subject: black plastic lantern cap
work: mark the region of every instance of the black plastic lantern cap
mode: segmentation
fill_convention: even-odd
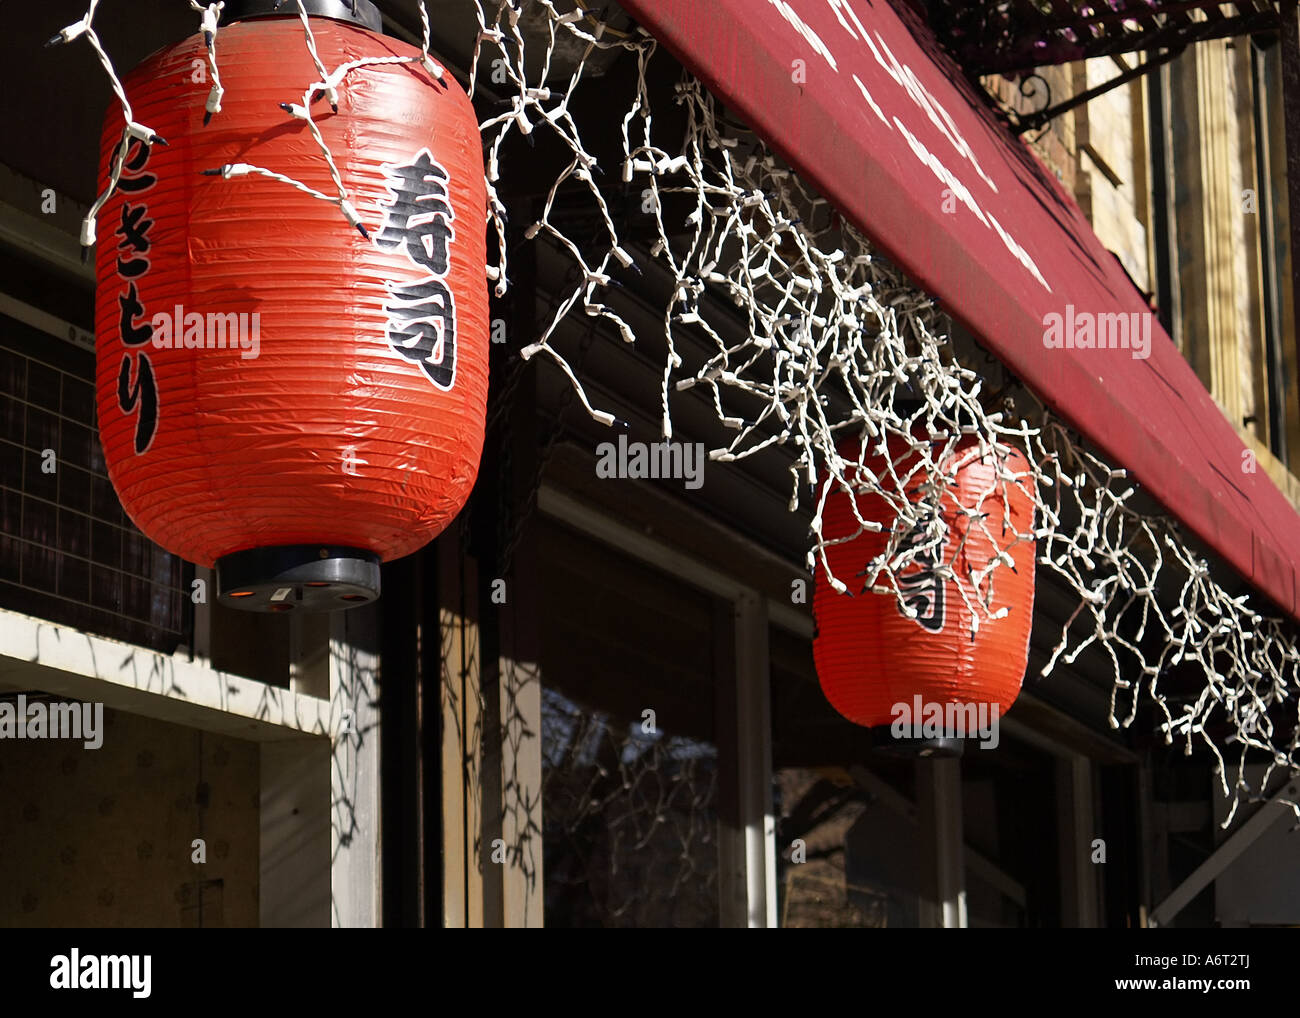
[[[221,557],[215,564],[218,602],[231,608],[264,613],[320,613],[357,607],[376,600],[380,592],[380,558],[371,552],[341,546],[295,545],[252,549]]]
[[[370,0],[303,0],[303,6],[309,16],[324,17],[357,25],[377,33],[382,33],[382,19],[379,11]],[[298,0],[256,0],[227,0],[219,22],[223,26],[243,19],[271,16],[299,16]]]

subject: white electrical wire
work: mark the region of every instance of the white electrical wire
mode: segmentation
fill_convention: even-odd
[[[267,169],[247,164],[237,164],[239,171],[224,167],[203,172],[229,181],[231,177],[255,173],[290,184],[300,190],[339,208],[347,222],[369,240],[370,234],[351,200],[332,153],[311,113],[311,106],[318,98],[324,98],[337,114],[341,87],[350,73],[364,67],[413,63],[420,63],[434,80],[442,81],[446,70],[429,55],[430,33],[428,16],[424,0],[418,0],[423,30],[421,55],[417,57],[370,57],[345,62],[332,71],[327,70],[319,55],[309,17],[302,0],[296,0],[307,48],[320,80],[307,85],[299,103],[284,102],[280,105],[290,116],[306,124],[328,168],[337,195],[332,197],[315,190],[294,179]]]
[[[216,55],[216,41],[219,29],[219,19],[225,5],[224,0],[204,6],[194,0],[190,0],[190,8],[201,14],[201,26],[200,30],[204,40],[208,63],[213,82],[205,107],[204,126],[208,125],[213,115],[221,111],[221,101],[224,95],[224,89],[221,83]]]
[[[83,220],[80,239],[84,252],[96,243],[96,227],[98,214],[117,186],[131,140],[135,139],[146,145],[167,143],[149,128],[135,122],[132,108],[114,68],[93,27],[93,21],[100,0],[90,0],[87,12],[81,20],[66,27],[46,42],[46,46],[70,42],[83,36],[87,39],[108,76],[112,90],[122,108],[125,124],[122,137],[116,150],[110,168],[110,179],[105,189],[96,199]]]

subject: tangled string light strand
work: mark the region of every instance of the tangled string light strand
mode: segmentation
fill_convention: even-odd
[[[608,424],[613,415],[592,408],[574,372],[552,342],[558,326],[574,309],[610,321],[625,342],[637,337],[604,298],[611,262],[632,263],[569,108],[591,53],[618,47],[634,57],[639,75],[621,127],[624,184],[647,193],[657,236],[647,254],[667,267],[676,283],[662,322],[666,353],[660,397],[663,436],[672,438],[671,392],[706,389],[721,424],[736,436],[710,456],[734,462],[780,444],[793,452],[791,510],[810,488],[813,513],[808,563],[838,589],[892,594],[906,614],[899,578],[918,560],[941,557],[940,575],[963,597],[976,627],[1002,615],[991,608],[998,569],[1011,564],[1010,549],[1035,539],[1040,561],[1080,598],[1041,674],[1075,662],[1092,647],[1108,655],[1113,679],[1109,721],[1115,729],[1133,724],[1144,693],[1157,706],[1166,742],[1180,736],[1189,755],[1197,740],[1213,754],[1230,824],[1241,798],[1258,798],[1245,777],[1248,752],[1255,750],[1268,760],[1260,791],[1278,768],[1296,772],[1298,725],[1280,746],[1271,708],[1296,707],[1300,655],[1294,626],[1229,596],[1169,518],[1141,513],[1126,474],[1089,453],[1062,422],[1037,405],[1031,423],[985,407],[980,376],[951,357],[934,304],[878,259],[862,236],[843,222],[756,138],[725,125],[708,90],[687,75],[674,97],[687,113],[685,137],[666,150],[655,135],[646,70],[657,44],[646,33],[620,34],[580,11],[561,14],[550,0],[533,0],[530,8],[543,13],[544,54],[529,78],[529,42],[519,25],[524,5],[476,2],[480,29],[470,79],[477,81],[486,62],[509,92],[510,111],[482,122],[490,185],[497,181],[501,147],[512,131],[550,130],[571,155],[526,237],[547,234],[573,259],[582,277],[524,357],[545,353],[561,365],[593,418]],[[857,577],[834,576],[822,527],[827,498],[836,490],[853,496],[860,532],[883,528],[856,510],[862,495],[885,500],[893,516],[886,549]],[[554,213],[558,189],[570,179],[586,190],[609,244],[583,247],[565,234]],[[983,570],[968,574],[957,567],[960,551],[944,555],[948,532],[938,508],[967,515],[966,533],[980,533],[1002,552]],[[967,457],[990,458],[1000,466],[990,488],[964,508],[952,497],[958,442],[966,435],[976,440]],[[981,506],[989,498],[1004,502],[1012,484],[1032,496],[1036,521],[1031,532],[990,535]],[[1203,679],[1200,695],[1175,714],[1160,683],[1170,668],[1191,665]],[[561,32],[583,47],[563,94],[552,96],[546,82]],[[705,337],[717,351],[695,371],[686,373],[675,340],[685,329]],[[703,298],[707,291],[729,298],[745,319],[746,336],[728,345],[728,325]],[[691,200],[684,233],[666,227],[663,212],[669,194]],[[1225,724],[1238,748],[1235,779],[1209,731]],[[1029,453],[1029,469],[1019,473],[1006,466],[1012,445]],[[494,276],[505,281],[504,221],[497,217],[501,256]],[[1160,587],[1179,590],[1177,603],[1167,611],[1157,598]],[[871,465],[888,449],[901,449],[878,474]],[[918,478],[922,498],[902,497]],[[730,408],[758,406],[749,416]]]

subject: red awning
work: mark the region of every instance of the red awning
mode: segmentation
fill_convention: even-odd
[[[1296,577],[1300,559],[1300,515],[1263,472],[1243,471],[1244,445],[1158,322],[1152,321],[1149,357],[1135,357],[1132,349],[1048,349],[1043,338],[1048,315],[1142,313],[1149,309],[1113,255],[1104,248],[1077,205],[1047,170],[993,117],[921,21],[898,0],[621,0],[622,5],[765,138],[815,187],[1043,399],[1235,568],[1294,617],[1298,615]]]

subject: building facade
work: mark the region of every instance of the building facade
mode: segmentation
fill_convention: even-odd
[[[608,299],[639,340],[625,344],[607,320],[562,316],[552,335],[590,397],[621,424],[612,431],[589,416],[557,361],[519,356],[550,324],[575,283],[561,241],[525,228],[553,211],[568,236],[598,235],[603,224],[550,189],[566,153],[512,141],[498,191],[510,214],[510,290],[491,304],[506,341],[491,345],[491,400],[484,454],[471,504],[432,545],[383,567],[381,601],[351,611],[287,617],[239,612],[217,602],[213,575],[151,543],[127,517],[109,479],[95,424],[94,270],[81,260],[78,227],[93,200],[101,114],[112,96],[90,51],[40,44],[85,13],[75,0],[4,12],[0,56],[32,86],[0,112],[0,356],[4,360],[0,562],[0,702],[102,704],[102,746],[39,739],[0,739],[0,866],[21,876],[0,889],[0,924],[11,926],[1283,926],[1300,921],[1300,870],[1292,860],[1285,770],[1229,816],[1210,753],[1168,744],[1150,703],[1116,730],[1111,662],[1099,649],[1043,672],[1078,602],[1073,589],[1041,570],[1024,688],[993,744],[949,758],[894,755],[825,702],[813,662],[812,574],[805,563],[812,507],[789,510],[792,454],[784,448],[729,464],[703,458],[724,442],[707,395],[676,400],[674,440],[700,453],[698,478],[610,476],[619,442],[661,442],[659,308],[678,281],[647,256],[655,235],[638,231],[639,191],[612,213],[646,270]],[[1294,4],[1281,28],[1196,40],[1144,75],[1169,47],[1090,57],[1012,73],[965,62],[969,88],[1009,137],[1046,104],[1066,102],[1120,75],[1130,79],[1022,133],[1039,167],[1066,189],[1269,481],[1294,507],[1300,494],[1300,412],[1295,337],[1287,119],[1300,101]],[[600,160],[613,164],[623,97],[642,85],[664,110],[693,56],[671,24],[629,3],[604,12],[610,38],[635,38],[637,24],[664,43],[648,73],[626,52],[557,49],[549,80],[558,89],[581,63],[594,83],[573,105]],[[194,13],[170,0],[141,0],[98,31],[122,69],[195,30]],[[990,390],[1032,390],[1022,365],[1010,363],[942,292],[958,355],[987,373]],[[465,81],[480,28],[472,0],[432,2],[434,51]],[[886,4],[926,44],[944,40],[943,5]],[[419,45],[415,2],[379,3],[387,33]],[[1217,582],[1236,594],[1255,589],[1213,545],[1204,549]],[[520,34],[545,46],[548,15],[535,5]],[[708,356],[702,339],[684,335],[679,353],[692,365]],[[816,62],[815,29],[782,42]],[[963,53],[952,46],[934,65],[953,74]],[[1191,679],[1170,694],[1177,704],[1201,693]],[[488,70],[479,115],[495,116]],[[744,106],[728,95],[726,117],[744,122]],[[730,329],[745,331],[744,310],[728,309]]]

